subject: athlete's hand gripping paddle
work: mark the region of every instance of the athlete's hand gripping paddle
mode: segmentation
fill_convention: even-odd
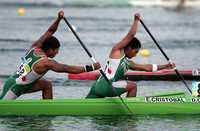
[[[140,20],[140,21],[146,31],[152,39],[161,52],[169,63],[171,63],[172,66],[173,64],[173,62],[172,62],[164,51],[153,36],[147,27],[141,19]],[[179,72],[177,68],[175,66],[174,70],[179,78],[181,79],[187,89],[190,93],[191,95],[192,93],[192,92],[188,85],[187,84],[183,77]]]

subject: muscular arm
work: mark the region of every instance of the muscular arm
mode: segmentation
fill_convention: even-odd
[[[130,69],[135,70],[146,71],[150,72],[153,71],[153,65],[151,64],[137,64],[131,61],[130,62]],[[168,64],[164,64],[162,65],[157,65],[157,70],[168,69],[172,69],[175,65]]]
[[[52,36],[56,31],[61,20],[64,16],[64,12],[62,11],[61,10],[58,14],[58,17],[48,29],[39,39],[38,41],[37,39],[37,41],[33,43],[32,47],[36,47],[35,46],[40,48],[44,42],[46,40]]]
[[[50,70],[60,73],[70,73],[75,74],[82,73],[88,71],[86,67],[86,69],[85,70],[85,66],[75,66],[63,64],[59,63],[52,59],[50,60],[51,59],[48,59],[44,60],[45,62],[46,71]],[[94,65],[90,65],[91,67],[92,68],[93,66],[93,69],[89,70],[90,71],[96,70],[100,68],[101,67],[99,62],[96,63],[92,64]]]
[[[84,66],[73,66],[59,63],[54,60],[49,60],[47,64],[48,70],[50,70],[60,73],[71,73],[76,74],[80,73],[85,72],[85,70]]]
[[[140,19],[140,15],[139,14],[135,14],[135,18],[130,30],[129,31],[127,35],[118,43],[112,48],[112,50],[111,54],[117,53],[129,43],[135,35],[137,31],[138,23]]]

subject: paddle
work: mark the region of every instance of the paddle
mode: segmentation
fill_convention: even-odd
[[[153,36],[147,27],[141,19],[140,20],[140,21],[143,26],[154,42],[164,56],[168,62],[172,64],[172,62],[166,54],[158,43]],[[185,86],[192,95],[192,92],[188,85],[187,84],[183,77],[179,72],[177,68],[175,66],[174,70],[179,78],[181,79]]]
[[[96,63],[96,60],[95,59],[84,44],[83,43],[74,30],[71,25],[65,17],[63,18],[65,22],[68,26],[72,32],[79,42],[83,48],[86,52],[88,56],[89,56],[93,63]],[[112,85],[112,84],[107,77],[101,68],[99,70],[101,74],[108,83],[110,85],[111,85],[112,88],[115,94],[117,94],[116,90],[115,89]],[[122,102],[129,112],[131,114],[133,114],[131,110],[130,110],[128,106],[124,101],[120,95],[118,95],[118,96]]]

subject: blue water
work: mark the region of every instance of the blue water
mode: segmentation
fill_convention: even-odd
[[[95,2],[91,0],[77,0],[73,1],[64,0],[61,2],[46,0],[42,0],[37,3],[26,1],[19,2],[18,0],[0,0],[0,68],[2,69],[0,73],[0,85],[2,86],[7,77],[15,71],[20,58],[35,40],[37,40],[47,29],[56,17],[59,10],[65,10],[65,15],[76,28],[79,35],[82,40],[98,61],[104,65],[109,52],[113,45],[122,39],[129,29],[135,12],[140,12],[143,20],[149,28],[155,37],[171,59],[176,63],[178,69],[194,69],[200,67],[200,56],[199,58],[200,42],[199,32],[200,26],[200,21],[199,8],[186,8],[179,11],[173,8],[151,7],[135,7],[128,4],[128,1],[120,1],[110,0],[106,2],[101,0]],[[143,131],[150,130],[154,131],[158,130],[199,130],[199,116],[142,116],[124,117],[126,116],[116,117],[111,116],[85,117],[60,116],[58,117],[0,117],[0,130],[83,130],[134,130]],[[65,22],[61,22],[58,30],[55,35],[60,40],[62,45],[59,53],[55,59],[60,62],[75,65],[79,64],[83,65],[91,63],[88,57],[70,31],[67,31]],[[93,82],[73,81],[67,80],[66,74],[61,74],[50,72],[44,78],[52,80],[54,87],[54,99],[67,98],[73,99],[85,97],[89,90],[90,86]],[[180,82],[150,82],[142,81],[138,83],[138,96],[150,95],[156,93],[162,93],[170,91],[185,91],[184,85]],[[152,56],[145,58],[138,56],[132,60],[138,63],[157,63],[163,64],[167,62],[140,24],[137,37],[141,40],[143,48],[150,50]],[[41,92],[23,95],[18,99],[41,99]],[[18,7],[24,7],[26,11],[23,17],[18,16],[17,11]],[[188,85],[191,85],[191,81],[187,81]]]

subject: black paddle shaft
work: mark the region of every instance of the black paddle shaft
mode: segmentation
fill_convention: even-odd
[[[83,43],[72,27],[71,25],[65,17],[63,18],[66,23],[72,32],[79,42],[86,52],[93,62],[94,63],[96,63],[96,61],[85,45]],[[100,70],[99,70],[101,74],[108,83],[108,84],[112,86],[112,88],[115,93],[116,95],[117,93],[115,89],[112,85],[112,84],[109,80],[101,68]],[[122,102],[125,107],[127,108],[131,115],[132,114],[133,114],[131,110],[130,110],[128,106],[124,101],[120,95],[118,95],[118,96]]]
[[[79,42],[86,52],[91,59],[92,57],[92,55],[87,48],[83,43],[76,33],[71,25],[65,17],[63,18],[66,23],[69,27],[70,29],[73,33]]]
[[[171,63],[171,60],[169,58],[158,43],[149,30],[142,20],[140,18],[140,21],[143,26],[154,42],[159,49],[162,53],[168,62]],[[183,77],[176,68],[174,70],[179,78],[181,79],[185,86],[192,95],[192,92],[188,85],[187,84]]]
[[[83,43],[79,37],[76,33],[71,25],[65,17],[64,20],[69,27],[70,29],[73,33],[79,42],[86,52],[89,57],[91,58],[94,63],[96,63],[96,61],[93,57],[92,55],[87,48]],[[107,81],[109,81],[105,74],[102,70],[101,68],[100,71],[100,72],[102,75],[106,80]]]

